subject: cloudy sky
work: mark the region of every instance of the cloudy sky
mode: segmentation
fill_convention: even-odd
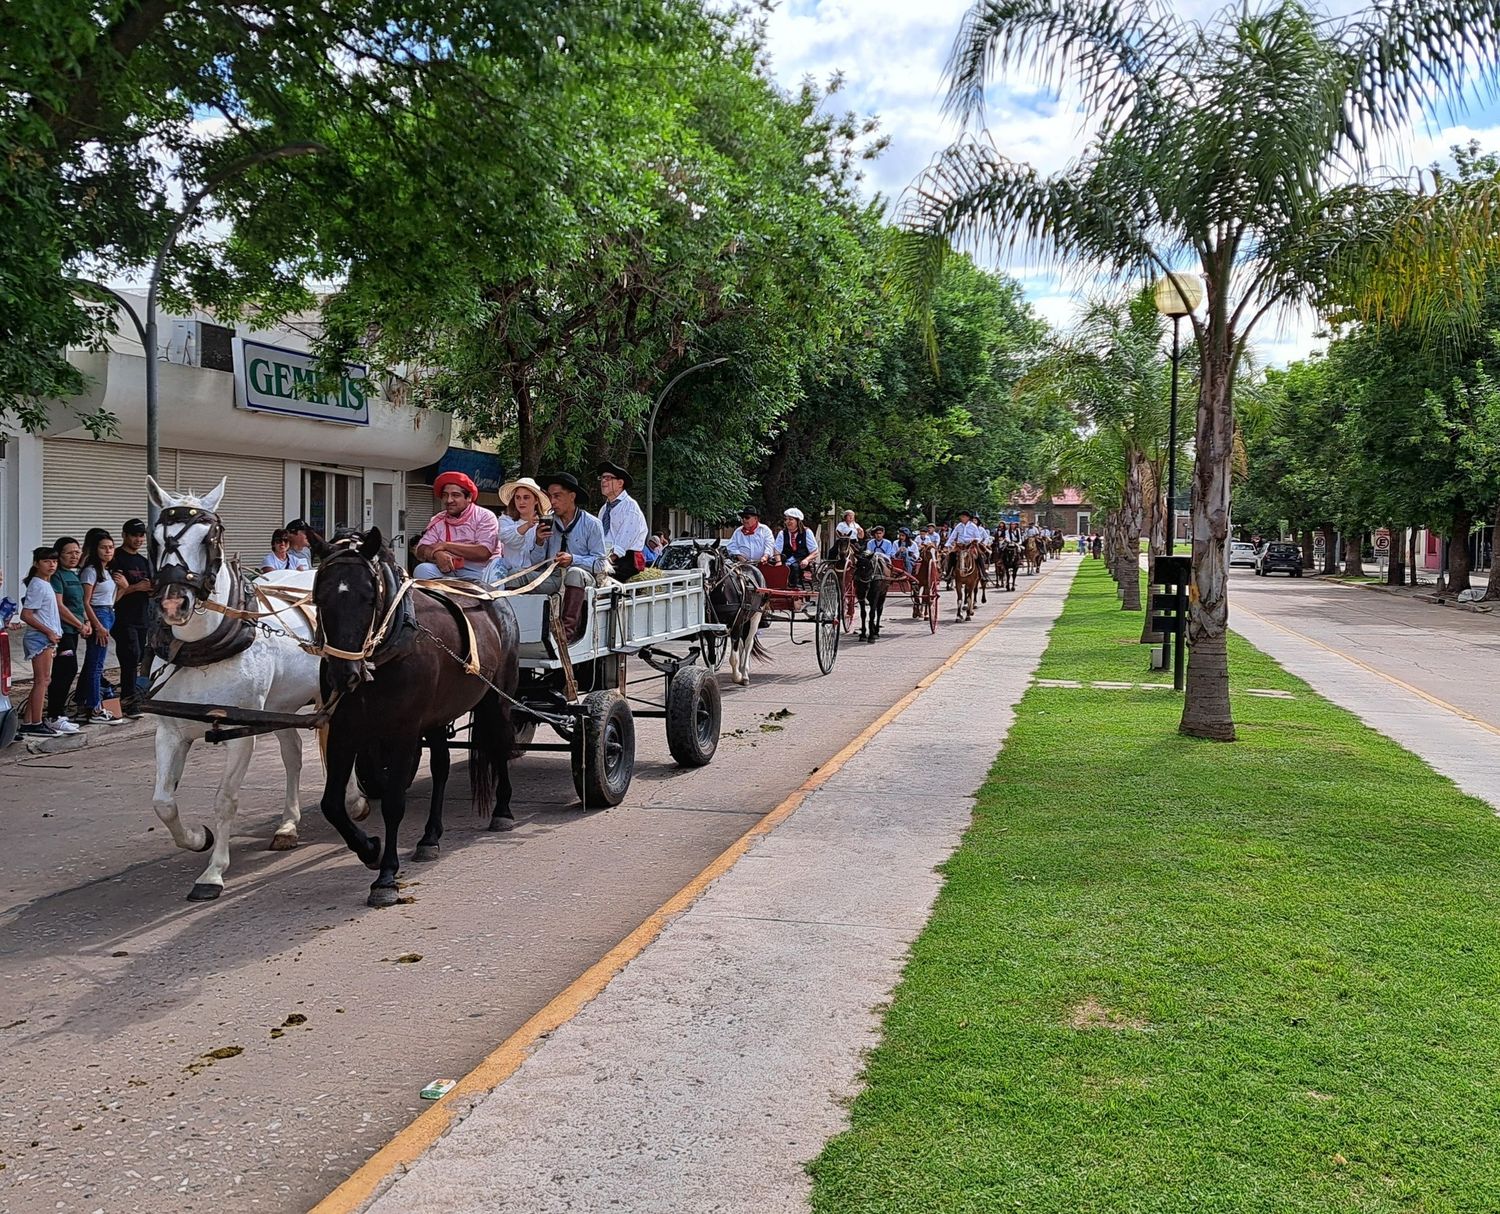
[[[869,169],[867,184],[893,201],[941,148],[958,133],[953,123],[942,116],[943,66],[968,0],[782,0],[768,20],[769,41],[775,74],[790,87],[809,74],[823,83],[837,70],[846,78],[839,106],[878,115],[892,145]],[[1063,167],[1081,150],[1078,108],[1020,80],[1006,80],[990,90],[988,124],[1002,152],[1046,171]],[[1488,149],[1500,148],[1500,106],[1475,106],[1463,115],[1463,124],[1417,121],[1401,155],[1406,164],[1425,165],[1446,157],[1447,148],[1475,136]],[[1061,279],[1022,264],[1000,264],[1021,281],[1037,310],[1055,325],[1068,323],[1088,283]],[[1316,347],[1315,324],[1309,315],[1257,329],[1256,350],[1263,361],[1279,365]],[[1186,16],[1205,17],[1218,5],[1185,0],[1178,5]],[[1343,2],[1338,11],[1356,10],[1362,5]]]

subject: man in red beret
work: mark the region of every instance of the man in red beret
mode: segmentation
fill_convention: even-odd
[[[420,538],[416,553],[419,563],[412,573],[415,578],[457,578],[470,581],[480,581],[488,564],[500,549],[498,518],[494,513],[476,502],[478,489],[470,477],[460,472],[445,472],[434,482],[434,493],[441,501],[443,509],[434,516]]]

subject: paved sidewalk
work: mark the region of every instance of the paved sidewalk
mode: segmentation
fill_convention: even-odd
[[[370,1207],[381,1214],[459,1214],[497,1211],[772,1212],[806,1210],[809,1185],[803,1166],[846,1124],[846,1102],[856,1093],[863,1053],[877,1041],[880,1006],[898,979],[910,944],[923,928],[941,883],[935,868],[951,854],[971,820],[972,794],[985,778],[1039,661],[1079,562],[1071,555],[1055,564],[1003,620],[752,849],[581,1012],[540,1045],[529,1059]],[[991,596],[990,614],[1006,610],[1005,596]]]
[[[1288,625],[1279,624],[1242,606],[1231,606],[1230,627],[1310,685],[1315,691],[1359,717],[1363,722],[1427,761],[1437,772],[1452,779],[1464,793],[1486,800],[1500,814],[1500,766],[1495,757],[1500,738],[1500,726],[1393,676],[1384,675]]]

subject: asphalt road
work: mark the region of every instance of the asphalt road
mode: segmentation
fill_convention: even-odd
[[[1247,569],[1235,569],[1231,581],[1231,624],[1236,610],[1246,610],[1456,706],[1491,725],[1500,727],[1500,612],[1477,614],[1412,600],[1403,595],[1305,577],[1298,579],[1275,575],[1260,579]]]
[[[302,1211],[331,1189],[424,1106],[417,1093],[430,1079],[461,1076],[1005,606],[1012,596],[993,593],[972,624],[953,624],[951,595],[935,637],[893,599],[880,644],[844,643],[833,676],[819,677],[811,646],[792,648],[782,628],[769,634],[775,664],[757,666],[750,688],[725,687],[725,735],[714,763],[695,772],[671,765],[659,721],[640,722],[637,775],[628,800],[617,810],[588,814],[578,809],[563,756],[528,756],[515,764],[517,831],[488,835],[469,813],[461,767],[453,775],[441,861],[402,869],[410,904],[374,911],[363,905],[370,877],[316,812],[322,772],[314,760],[305,768],[302,846],[291,854],[266,852],[283,777],[274,744],[262,742],[246,786],[225,896],[210,905],[183,902],[203,857],[175,851],[150,809],[152,756],[148,737],[0,767],[0,806],[6,828],[0,887],[0,1043],[5,1061],[0,1118],[0,1208],[10,1211]],[[184,822],[204,821],[222,759],[200,746],[190,759],[181,799]],[[406,853],[420,832],[420,811],[405,824]],[[425,773],[413,797],[425,801]]]

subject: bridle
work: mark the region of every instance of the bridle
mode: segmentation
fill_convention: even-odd
[[[325,611],[319,609],[313,645],[306,650],[317,656],[365,663],[373,658],[387,639],[396,620],[416,583],[404,571],[378,557],[365,557],[354,545],[354,539],[335,546],[335,551],[319,566],[314,585],[314,597],[322,579],[338,567],[357,564],[370,572],[376,591],[376,601],[360,650],[345,650],[328,644],[324,630]]]
[[[166,587],[177,586],[193,592],[199,597],[194,607],[196,613],[205,610],[204,602],[212,597],[224,560],[222,541],[224,526],[218,515],[200,506],[176,505],[162,510],[159,516],[160,542],[154,530],[150,538],[151,555],[157,570],[156,579],[159,594]],[[183,557],[182,543],[187,533],[194,527],[206,523],[209,530],[204,542],[209,557],[202,572],[194,572]]]

